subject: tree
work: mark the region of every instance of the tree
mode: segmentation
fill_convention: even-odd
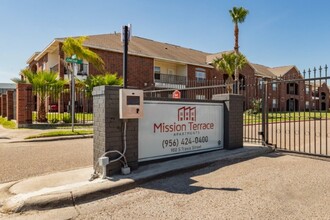
[[[37,120],[39,122],[47,122],[46,109],[45,102],[49,96],[50,95],[58,96],[60,93],[66,81],[58,79],[58,74],[56,73],[45,71],[40,71],[36,73],[34,73],[30,70],[29,69],[25,69],[20,72],[26,77],[26,82],[32,84],[33,90],[34,93],[38,95],[39,101],[38,115]]]
[[[122,85],[123,83],[123,79],[120,77],[118,77],[117,73],[113,74],[109,73],[105,73],[104,75],[99,75],[93,76],[93,75],[86,77],[88,78],[78,83],[81,84],[81,86],[85,87],[87,96],[90,97],[92,96],[92,92],[94,87],[104,85]]]
[[[249,11],[242,7],[233,7],[233,9],[231,10],[229,10],[229,12],[232,18],[232,22],[233,22],[235,26],[234,29],[235,43],[234,50],[237,54],[239,51],[239,43],[238,45],[239,32],[238,23],[242,23],[244,22],[247,15],[248,15]]]
[[[227,90],[230,94],[232,92],[233,76],[235,74],[235,70],[240,71],[247,62],[246,58],[243,54],[239,53],[237,54],[233,52],[231,53],[224,53],[221,58],[218,58],[213,61],[213,64],[216,69],[225,72],[228,76],[228,77],[226,81],[227,86]]]
[[[104,62],[100,56],[94,52],[87,48],[83,46],[84,41],[88,38],[84,36],[81,37],[77,38],[72,38],[70,37],[65,39],[63,43],[62,49],[66,56],[67,57],[71,57],[72,55],[76,55],[78,59],[84,59],[86,60],[97,68],[100,72],[104,72]],[[72,71],[72,69],[71,64],[68,64],[67,68],[71,71]]]

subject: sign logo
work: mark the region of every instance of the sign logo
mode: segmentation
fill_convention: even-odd
[[[176,99],[180,99],[181,97],[181,92],[179,90],[175,90],[172,94],[172,98]]]
[[[178,121],[196,121],[196,107],[187,107],[185,106],[178,109]]]

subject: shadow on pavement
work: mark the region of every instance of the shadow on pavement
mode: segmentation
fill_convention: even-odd
[[[217,190],[221,191],[236,192],[244,189],[233,187],[224,187],[216,188],[210,187],[198,186],[198,181],[193,179],[198,176],[205,175],[218,170],[224,167],[228,166],[245,161],[240,159],[236,159],[234,160],[228,160],[224,161],[216,162],[208,166],[192,171],[176,173],[171,174],[170,176],[155,180],[155,181],[144,184],[139,187],[143,188],[157,190],[178,194],[192,194],[198,192],[202,190]]]

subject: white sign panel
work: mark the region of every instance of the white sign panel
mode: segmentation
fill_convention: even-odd
[[[139,161],[144,161],[162,158],[211,150],[223,148],[224,118],[224,109],[222,103],[197,103],[153,101],[144,101],[144,118],[139,120],[139,148],[138,153]]]

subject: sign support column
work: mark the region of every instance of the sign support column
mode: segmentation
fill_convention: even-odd
[[[125,25],[123,28],[124,40],[123,39],[124,43],[124,47],[123,50],[124,48],[123,65],[123,87],[126,88],[127,88],[127,62],[128,46],[128,26]]]
[[[127,88],[127,68],[128,50],[128,46],[131,36],[132,32],[132,28],[130,24],[128,26],[126,25],[122,26],[122,29],[121,40],[123,44],[123,88]]]

